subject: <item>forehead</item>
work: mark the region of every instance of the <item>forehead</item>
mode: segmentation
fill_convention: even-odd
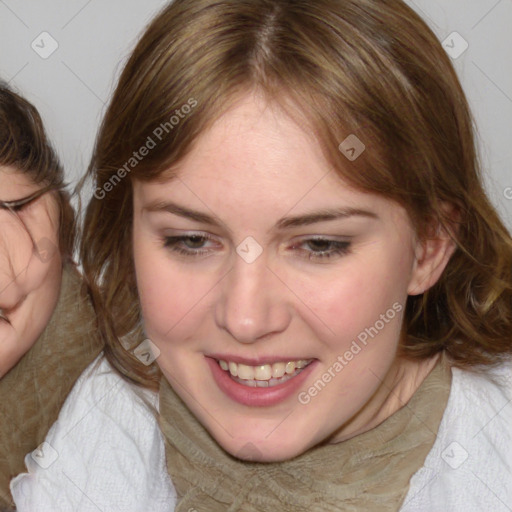
[[[30,194],[38,189],[38,186],[32,182],[30,178],[24,173],[10,166],[0,166],[0,200],[5,201],[10,201],[22,198],[24,196]]]
[[[356,189],[344,181],[324,156],[319,142],[307,127],[301,125],[293,119],[278,105],[269,103],[259,95],[251,94],[241,98],[237,103],[196,139],[192,150],[180,162],[161,177],[158,182],[136,183],[136,195],[153,201],[157,198],[184,201],[189,205],[234,211],[243,215],[260,212],[280,214],[299,209],[303,210],[344,206],[357,208],[370,207],[382,214],[398,206],[382,197]]]
[[[278,104],[267,102],[260,94],[252,93],[241,98],[207,130],[198,137],[190,154],[182,160],[176,170],[181,175],[194,173],[197,177],[210,175],[213,167],[218,177],[224,177],[227,173],[234,174],[256,175],[258,178],[267,177],[279,169],[279,176],[292,169],[299,173],[308,167],[312,173],[321,168],[325,173],[327,164],[314,137],[290,118]]]

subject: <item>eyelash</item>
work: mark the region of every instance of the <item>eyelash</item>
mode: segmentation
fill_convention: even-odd
[[[332,249],[329,251],[305,251],[308,253],[306,257],[310,260],[316,260],[327,259],[338,256],[342,256],[348,254],[350,250],[351,243],[347,241],[339,241],[323,238],[318,237],[304,240],[297,245],[299,246],[312,243],[317,242],[328,244]],[[298,247],[296,245],[291,248]]]
[[[10,206],[10,210],[16,213],[18,213],[25,209],[27,206],[27,204],[22,204],[20,205]]]
[[[13,212],[18,213],[24,210],[34,202],[35,201],[31,200],[26,202],[19,201],[3,202],[0,206],[3,209],[7,209]]]
[[[195,239],[202,242],[207,241],[215,241],[212,237],[205,235],[186,235],[184,236],[172,236],[163,238],[163,244],[164,248],[171,250],[170,251],[178,253],[178,254],[190,257],[198,257],[208,253],[208,250],[200,250],[188,249],[178,246],[178,244]]]
[[[328,259],[332,257],[347,255],[350,251],[351,242],[345,241],[338,241],[325,238],[309,238],[293,246],[292,249],[305,244],[317,242],[328,244],[332,249],[328,251],[303,251],[308,253],[305,257],[309,260],[315,260]],[[209,241],[215,241],[213,238],[205,234],[203,235],[192,235],[164,237],[162,241],[165,248],[171,251],[187,257],[199,257],[208,254],[208,250],[184,248],[178,245],[191,240],[201,243]]]

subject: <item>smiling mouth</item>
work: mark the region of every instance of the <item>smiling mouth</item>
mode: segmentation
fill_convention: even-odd
[[[303,371],[314,359],[308,360],[300,360],[252,366],[223,360],[216,360],[220,368],[230,375],[233,380],[243,385],[250,387],[273,387],[281,384],[293,378]]]

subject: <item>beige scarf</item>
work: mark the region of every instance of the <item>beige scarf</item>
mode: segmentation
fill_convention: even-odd
[[[26,470],[24,463],[24,456],[33,450],[44,440],[48,430],[57,419],[60,408],[76,380],[82,372],[102,350],[102,345],[96,332],[94,311],[86,294],[82,279],[74,266],[70,264],[64,266],[62,283],[58,303],[49,323],[32,348],[23,357],[0,381],[0,511],[13,505],[9,489],[9,482],[11,478]]]
[[[261,463],[243,462],[224,452],[199,423],[172,389],[166,379],[162,379],[160,391],[160,426],[165,438],[168,471],[177,490],[179,501],[175,512],[203,511],[214,512],[313,512],[341,511],[374,512],[398,511],[407,493],[411,476],[421,468],[434,442],[448,400],[451,383],[451,369],[444,354],[406,406],[402,408],[374,429],[338,444],[318,446],[291,460],[278,463]]]

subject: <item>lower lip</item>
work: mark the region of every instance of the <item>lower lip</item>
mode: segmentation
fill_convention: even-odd
[[[227,371],[222,370],[216,360],[208,357],[206,358],[218,387],[231,399],[241,404],[254,407],[266,407],[274,405],[284,401],[299,392],[301,386],[311,373],[316,365],[316,361],[312,362],[297,375],[281,384],[271,387],[248,387],[233,380]]]

